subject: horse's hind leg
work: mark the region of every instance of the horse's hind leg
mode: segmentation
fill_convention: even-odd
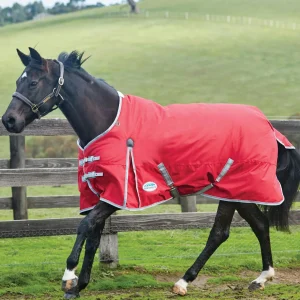
[[[105,220],[118,209],[104,202],[100,201],[95,207],[81,222],[78,228],[77,238],[70,255],[67,260],[67,267],[63,278],[62,289],[66,292],[65,297],[66,299],[74,298],[79,296],[79,291],[85,288],[89,283],[92,266],[96,250],[99,246],[101,234],[105,224]],[[81,250],[86,239],[85,255],[81,271],[78,280],[75,272],[78,264]]]
[[[204,249],[194,263],[186,272],[182,279],[175,283],[173,288],[173,292],[180,295],[184,295],[187,293],[187,289],[188,283],[193,281],[210,257],[221,244],[226,241],[229,236],[230,226],[236,207],[236,203],[220,201],[216,215],[214,224],[209,236],[208,240]]]
[[[263,268],[261,275],[257,278],[250,284],[249,289],[251,291],[264,288],[264,283],[269,280],[272,280],[275,274],[273,267],[273,263],[272,256],[270,239],[269,230],[269,223],[268,219],[260,210],[257,205],[253,204],[238,203],[237,210],[241,217],[245,219],[249,224],[256,236],[260,244],[262,258],[262,262]]]

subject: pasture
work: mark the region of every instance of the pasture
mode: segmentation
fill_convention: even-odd
[[[299,11],[300,3],[295,0],[284,2],[277,0],[247,1],[229,0],[225,2],[220,0],[172,0],[172,4],[166,0],[144,0],[140,4],[141,11],[158,12],[162,15],[147,18],[140,16],[111,18],[106,16],[107,12],[120,11],[119,7],[91,10],[52,18],[37,22],[31,22],[0,28],[0,66],[0,111],[4,113],[15,87],[15,81],[22,71],[22,66],[16,55],[15,47],[26,51],[28,46],[35,46],[46,57],[56,57],[62,51],[81,50],[92,56],[83,67],[94,76],[103,78],[122,92],[143,96],[163,104],[197,102],[243,103],[258,106],[270,117],[286,118],[299,112],[298,104],[300,69],[297,64],[300,60],[300,48],[299,31],[221,23],[207,22],[196,15],[212,14],[256,17],[291,22],[300,22]],[[176,297],[170,293],[171,286],[193,261],[204,246],[210,229],[196,230],[184,230],[119,233],[120,267],[116,270],[99,269],[99,264],[95,263],[89,288],[81,294],[83,299],[171,299]],[[233,228],[230,238],[218,251],[208,263],[185,299],[299,299],[298,283],[300,231],[295,225],[292,235],[271,231],[275,267],[279,269],[275,284],[268,284],[266,290],[249,293],[246,288],[249,282],[259,275],[261,265],[258,243],[249,228]],[[64,270],[65,262],[75,238],[74,236],[50,237],[0,240],[0,299],[58,299],[63,295],[60,289],[60,280]],[[53,217],[77,217],[77,209],[29,210],[29,217],[33,219]],[[28,187],[28,195],[77,194],[77,186],[64,187]],[[167,205],[150,209],[141,213],[180,212],[180,207]],[[9,154],[8,139],[1,136],[0,158],[7,158]],[[172,13],[192,11],[196,16],[187,20],[172,17]],[[198,211],[215,211],[216,205],[198,205]],[[11,211],[0,211],[0,220],[12,219]],[[10,188],[1,188],[0,196],[10,196]],[[165,11],[171,12],[168,20],[162,16]],[[60,113],[56,113],[50,117],[61,117]]]

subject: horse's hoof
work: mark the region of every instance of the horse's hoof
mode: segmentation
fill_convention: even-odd
[[[76,287],[78,282],[78,278],[77,277],[69,280],[63,280],[62,283],[62,290],[67,293],[67,292],[71,290],[71,289]]]
[[[174,294],[180,295],[182,296],[186,295],[187,291],[187,289],[177,284],[176,283],[173,287],[173,290],[172,290]]]
[[[259,289],[259,290],[263,290],[265,286],[264,285],[263,283],[252,282],[249,286],[248,288],[249,292],[250,290],[251,292]]]
[[[80,298],[80,295],[78,294],[65,293],[64,295],[64,299],[69,299]]]

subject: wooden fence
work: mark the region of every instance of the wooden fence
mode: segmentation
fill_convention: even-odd
[[[34,122],[22,133],[17,135],[8,133],[1,123],[0,128],[0,135],[10,137],[10,159],[0,159],[0,187],[12,187],[12,197],[6,197],[0,198],[0,209],[13,210],[15,221],[0,221],[0,237],[20,237],[74,234],[81,218],[28,220],[28,209],[37,208],[53,208],[78,207],[79,196],[48,196],[26,197],[26,186],[36,186],[41,185],[45,186],[77,184],[77,159],[52,158],[44,159],[25,159],[25,136],[41,136],[74,135],[74,132],[65,119],[45,119]],[[117,232],[127,231],[198,228],[208,227],[214,222],[215,213],[196,213],[196,203],[212,203],[213,200],[193,196],[191,197],[183,197],[179,200],[171,200],[165,203],[167,205],[180,203],[184,213],[174,214],[126,215],[114,215],[107,220],[101,244],[100,256],[102,261],[114,262],[118,260],[117,247]],[[273,126],[294,140],[300,140],[297,135],[300,131],[300,120],[272,120]],[[292,211],[292,220],[293,224],[300,224],[300,211]],[[244,226],[245,224],[236,213],[233,220],[233,226]]]

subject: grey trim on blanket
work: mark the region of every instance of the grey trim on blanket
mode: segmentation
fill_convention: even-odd
[[[130,153],[131,149],[130,147],[127,147],[126,157],[126,161],[125,178],[124,195],[123,207],[126,207],[128,191],[128,178],[129,174],[130,160],[129,161],[130,157]]]
[[[92,140],[83,148],[81,146],[79,140],[77,140],[77,144],[79,148],[83,151],[87,149],[87,147],[97,140],[102,137],[106,134],[114,127],[117,122],[121,112],[122,104],[122,100],[124,96],[121,92],[118,91],[119,99],[120,97],[119,104],[119,105],[116,117],[115,119],[109,128],[105,131],[96,137]]]

